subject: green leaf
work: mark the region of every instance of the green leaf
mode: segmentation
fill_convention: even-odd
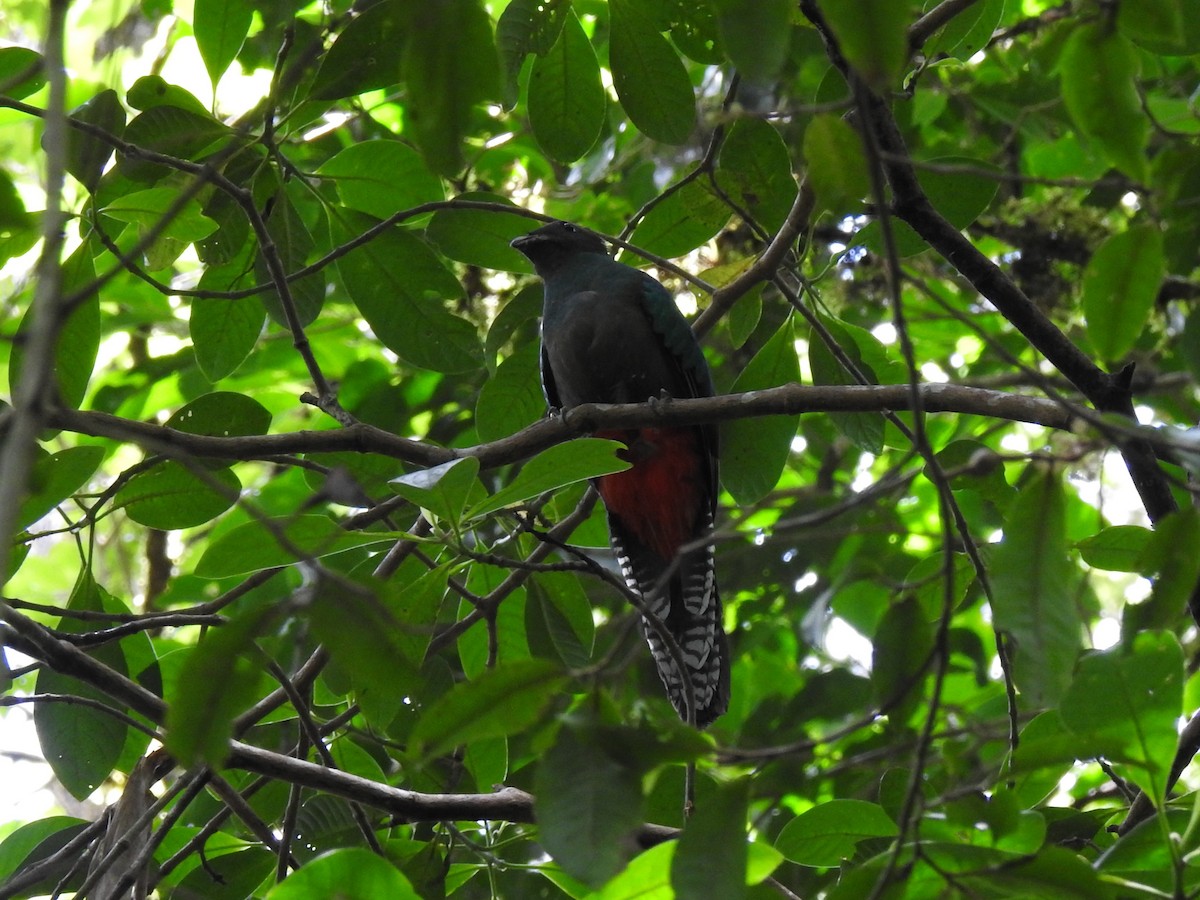
[[[824,3],[821,8],[844,56],[870,86],[880,90],[887,90],[895,87],[907,63],[909,50],[908,45],[909,5],[891,0],[856,0],[852,2]]]
[[[338,260],[338,270],[351,298],[380,341],[412,365],[443,372],[464,372],[482,368],[482,355],[478,332],[473,324],[449,311],[446,301],[459,299],[463,293],[461,284],[428,247],[416,237],[400,228],[392,228]],[[352,221],[339,231],[339,241],[353,236],[354,229]]]
[[[1076,545],[1084,561],[1094,568],[1123,572],[1140,572],[1139,562],[1144,551],[1154,534],[1150,529],[1131,525],[1121,525],[1105,527]]]
[[[547,449],[526,462],[514,479],[484,502],[473,507],[467,514],[467,518],[478,518],[503,508],[573,483],[628,469],[631,465],[617,456],[616,452],[625,448],[621,442],[597,438],[580,438]]]
[[[22,501],[16,524],[18,529],[27,527],[38,521],[57,505],[80,489],[95,472],[104,456],[104,448],[97,446],[78,446],[64,449],[51,455],[39,450],[28,480],[28,493]]]
[[[429,759],[441,755],[460,745],[483,739],[512,736],[527,728],[540,718],[552,698],[560,693],[566,680],[559,666],[546,660],[529,659],[513,661],[485,671],[473,680],[460,683],[455,689],[439,698],[424,711],[412,733],[410,751],[416,758]]]
[[[671,864],[671,882],[678,900],[706,900],[716,897],[735,899],[746,895],[748,842],[746,836],[746,821],[751,779],[743,778],[725,784],[699,804],[695,812],[688,820]]]
[[[959,11],[935,36],[922,50],[926,58],[933,59],[944,52],[962,60],[967,60],[985,47],[1000,24],[1005,10],[1005,0],[982,0]],[[926,11],[932,8],[933,4],[927,3],[925,7]]]
[[[304,558],[319,558],[390,540],[385,533],[346,533],[333,520],[321,515],[302,515],[289,519],[270,520],[271,529],[258,522],[250,522],[237,526],[209,544],[194,569],[196,575],[203,578],[219,579],[292,564]],[[283,546],[274,530],[280,530],[290,547]]]
[[[535,575],[528,585],[527,632],[535,631],[529,621],[531,616],[540,615],[554,650],[567,666],[581,668],[591,661],[596,628],[592,615],[592,607],[577,578],[573,573],[542,572]]]
[[[194,471],[180,462],[169,460],[148,471],[137,474],[122,486],[115,497],[115,505],[123,508],[132,520],[146,527],[167,530],[195,527],[213,519],[234,505],[243,485],[230,469]]]
[[[822,207],[836,214],[859,211],[861,202],[870,192],[870,178],[860,135],[843,119],[834,114],[821,114],[813,118],[805,131],[803,143],[804,157],[807,163],[807,173]]]
[[[845,322],[822,316],[821,321],[844,355],[869,383],[894,383],[903,380],[902,370],[888,358],[886,350],[871,333]],[[876,455],[882,452],[884,439],[884,420],[879,413],[830,413],[829,417],[837,429],[864,451]],[[811,329],[809,343],[809,364],[815,384],[842,385],[854,385],[860,382],[826,344],[816,329]]]
[[[413,660],[406,651],[402,638],[407,630],[419,629],[424,623],[401,620],[389,602],[389,588],[375,582],[349,584],[323,577],[306,612],[317,640],[329,650],[332,664],[348,676],[357,701],[373,724],[386,729],[404,704],[406,695],[418,688],[417,660]]]
[[[445,195],[442,181],[429,170],[420,154],[404,143],[392,140],[372,140],[350,145],[336,154],[318,168],[318,174],[335,182],[340,199],[348,207],[384,219],[396,213],[427,202],[444,200]]]
[[[130,121],[123,137],[128,142],[165,155],[191,160],[199,159],[205,150],[210,150],[230,136],[231,131],[227,126],[208,115],[203,115],[174,105],[164,105],[148,109]],[[153,182],[171,174],[172,170],[157,163],[147,161],[133,155],[118,157],[117,170],[132,181]]]
[[[1038,471],[1023,485],[1008,512],[1003,542],[996,548],[989,570],[992,589],[993,616],[996,628],[1008,634],[1013,640],[1012,662],[1017,686],[1035,708],[1054,704],[1067,686],[1081,646],[1081,627],[1070,591],[1072,571],[1066,537],[1065,501],[1059,479],[1051,473]]]
[[[1110,161],[1135,179],[1144,178],[1146,169],[1145,148],[1149,131],[1149,124],[1143,111],[1136,87],[1139,64],[1136,50],[1124,36],[1104,22],[1090,22],[1077,26],[1064,46],[1058,64],[1064,102],[1071,117],[1080,131],[1100,144]]]
[[[1173,627],[1185,612],[1200,579],[1200,511],[1193,507],[1186,507],[1157,522],[1138,560],[1136,571],[1148,576],[1153,575],[1153,589],[1149,599],[1140,603],[1125,603],[1122,619],[1122,631],[1126,636],[1150,629]]]
[[[364,848],[344,847],[325,853],[295,871],[265,894],[269,900],[311,900],[315,898],[343,898],[356,900],[370,898],[387,898],[391,900],[421,900],[421,896],[416,892],[407,878],[385,858]]]
[[[651,209],[636,227],[630,239],[630,243],[663,257],[681,256],[702,245],[718,233],[728,221],[731,213],[729,207],[699,179],[693,179],[677,189],[671,189],[667,197]]]
[[[485,268],[524,273],[532,272],[532,265],[524,256],[509,246],[513,239],[528,232],[533,222],[526,216],[484,210],[451,208],[437,211],[427,229],[427,237],[447,256],[454,260]],[[501,196],[479,192],[461,194],[457,199],[495,203],[512,207],[511,201]]]
[[[1165,273],[1163,234],[1155,224],[1145,224],[1111,235],[1098,247],[1084,271],[1082,291],[1083,308],[1091,343],[1104,360],[1121,360],[1143,333]]]
[[[70,816],[50,816],[20,826],[6,835],[0,843],[0,883],[6,883],[13,874],[26,869],[56,852],[90,824],[85,820]],[[72,859],[64,861],[64,865],[58,873],[50,878],[51,883],[44,888],[47,892],[53,888],[54,882],[65,875],[68,868],[78,860]]]
[[[721,147],[715,178],[719,186],[740,208],[750,213],[759,224],[773,233],[783,224],[795,200],[797,188],[792,172],[788,149],[778,131],[768,123],[754,118],[740,118],[730,128]]]
[[[587,896],[586,900],[674,900],[675,895],[670,883],[669,873],[677,842],[667,841],[651,848],[636,856],[623,871],[606,884],[603,888]]]
[[[189,331],[197,364],[207,380],[214,383],[234,373],[243,363],[253,349],[263,328],[266,314],[261,303],[255,296],[236,299],[194,299],[191,304]],[[202,276],[201,287],[206,288]]]
[[[183,87],[169,83],[161,76],[152,74],[140,77],[135,81],[126,94],[126,102],[133,108],[145,111],[156,107],[167,106],[176,107],[195,114],[205,119],[211,118],[208,108],[194,95]]]
[[[494,441],[506,437],[540,420],[546,412],[546,402],[542,391],[539,373],[540,347],[536,342],[530,342],[516,349],[497,369],[480,390],[476,406],[476,427],[481,441]]]
[[[202,762],[214,767],[222,766],[228,754],[234,719],[257,698],[264,668],[254,643],[274,610],[270,606],[233,618],[220,627],[210,628],[185,658],[178,676],[168,688],[165,747],[181,765],[188,766]]]
[[[488,14],[478,0],[442,0],[436,3],[404,4],[407,21],[402,65],[408,86],[406,125],[432,168],[443,175],[453,175],[462,167],[463,141],[474,104],[501,96],[499,63]]]
[[[78,408],[85,397],[99,351],[101,323],[99,296],[92,292],[77,303],[59,332],[51,371],[57,386],[59,401],[71,408]],[[82,290],[94,282],[95,273],[90,244],[85,241],[62,265],[62,295],[74,298]],[[17,340],[9,359],[9,384],[14,392],[19,390],[26,356],[24,340]],[[28,334],[35,310],[31,307],[25,313],[17,329],[18,336]]]
[[[909,718],[924,692],[924,676],[934,650],[934,635],[925,610],[915,598],[908,597],[891,605],[885,613],[875,632],[870,678],[878,703],[888,709],[889,719],[902,724]]]
[[[44,71],[44,60],[42,55],[31,49],[17,46],[0,48],[0,92],[16,100],[21,100],[41,89],[47,83]]]
[[[695,125],[695,99],[691,82],[678,55],[635,0],[610,0],[610,63],[615,90],[631,122],[648,137],[669,144],[683,144],[688,140]]]
[[[556,743],[540,758],[535,775],[535,812],[539,827],[539,842],[569,875],[591,885],[597,885],[616,874],[623,866],[633,845],[632,836],[641,825],[643,801],[640,773],[618,762],[587,730],[565,726],[559,731]]]
[[[1082,751],[1114,757],[1114,747],[1120,747],[1122,760],[1130,764],[1129,776],[1158,806],[1162,803],[1178,738],[1176,724],[1183,711],[1184,657],[1177,639],[1171,632],[1155,631],[1137,634],[1130,647],[1119,646],[1109,651],[1087,654],[1081,659],[1073,681],[1061,700],[1062,721],[1083,741]]]
[[[1116,23],[1121,33],[1135,43],[1157,54],[1181,56],[1195,54],[1200,48],[1200,24],[1196,20],[1197,9],[1194,0],[1144,0],[1136,4],[1122,4],[1117,7]]]
[[[246,395],[233,392],[219,391],[202,395],[179,409],[165,423],[166,427],[190,434],[224,437],[244,435],[265,435],[269,430],[271,422],[271,413],[257,401]]]
[[[793,5],[789,0],[712,0],[722,45],[730,60],[744,78],[756,83],[770,83],[782,67],[790,45]]]
[[[782,415],[730,421],[721,426],[721,481],[739,504],[748,505],[761,499],[775,487],[789,456],[799,420],[797,415]],[[800,375],[791,320],[787,319],[749,363],[730,388],[731,394],[800,382]]]
[[[103,783],[117,765],[130,728],[124,721],[99,709],[81,704],[48,702],[36,704],[33,716],[41,751],[60,783],[78,800],[85,800]],[[120,711],[124,708],[98,688],[48,667],[41,667],[34,688],[35,693],[80,697]],[[89,570],[83,569],[79,575],[67,604],[67,609],[78,612],[107,613],[129,613],[128,609],[112,600],[94,580]],[[121,675],[129,674],[121,644],[114,643],[90,651],[96,659]],[[93,623],[67,616],[57,624],[61,630],[74,633],[89,630]]]
[[[237,55],[241,48],[252,21],[253,6],[245,0],[195,0],[193,11],[193,30],[200,54],[214,88]]]
[[[154,243],[144,251],[147,259],[147,268],[159,270],[173,263],[187,246],[213,234],[218,228],[217,223],[205,216],[197,200],[191,200],[168,219],[167,212],[179,200],[176,188],[157,187],[125,194],[102,209],[104,216],[134,225],[139,239],[155,234]]]
[[[789,860],[803,866],[816,867],[836,867],[853,856],[860,841],[871,838],[891,838],[899,835],[899,828],[879,805],[865,801],[852,799],[836,799],[821,804],[806,811],[787,824],[776,839],[775,847]]]
[[[323,58],[310,90],[310,96],[315,100],[333,100],[352,96],[369,90],[387,87],[400,81],[402,50],[406,36],[405,0],[384,0],[365,9],[345,26]]]
[[[115,151],[111,144],[98,137],[75,128],[68,128],[67,170],[91,192],[95,191],[105,168]],[[100,92],[70,113],[71,119],[94,126],[119,139],[124,134],[126,123],[126,113],[115,90],[109,89]]]
[[[292,203],[287,191],[282,186],[275,191],[265,223],[285,274],[289,274],[306,266],[315,254],[315,242],[308,228]],[[300,326],[307,326],[317,319],[323,307],[326,295],[326,278],[320,271],[300,279],[288,280],[288,289]],[[291,327],[268,264],[259,246],[254,263],[254,272],[259,283],[271,284],[272,288],[258,296],[271,319],[286,330]]]
[[[510,108],[516,104],[518,97],[518,78],[525,59],[531,52],[544,56],[551,51],[572,8],[569,0],[511,0],[501,13],[496,29],[496,41],[502,67],[506,105]]]
[[[590,41],[574,11],[568,10],[563,27],[557,40],[549,52],[535,58],[530,75],[528,105],[530,124],[539,144],[550,157],[568,164],[586,154],[599,137],[605,121],[607,100],[601,80],[599,64]]]
[[[426,469],[420,470],[392,479],[390,483],[396,492],[418,506],[455,525],[460,521],[462,511],[473,493],[482,493],[483,489],[478,480],[479,462],[476,457],[465,457]]]

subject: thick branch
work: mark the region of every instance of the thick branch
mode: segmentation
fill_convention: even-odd
[[[329,793],[376,808],[408,821],[440,821],[491,820],[525,823],[534,823],[534,796],[515,787],[503,787],[491,794],[429,794],[400,789],[351,774],[234,741],[226,765]],[[644,847],[676,837],[677,829],[646,823],[639,831],[638,840]]]
[[[509,437],[457,451],[402,438],[369,425],[357,424],[343,429],[227,437],[192,434],[153,424],[125,419],[105,413],[59,409],[52,413],[49,424],[61,430],[133,443],[153,453],[244,460],[274,458],[288,454],[344,451],[381,454],[420,466],[433,466],[465,456],[475,456],[485,469],[517,462],[565,440],[603,428],[711,423],[769,415],[820,412],[885,412],[911,409],[912,399],[908,385],[813,386],[789,384],[765,390],[707,398],[624,405],[587,404],[571,409],[562,417],[542,420]],[[919,395],[927,412],[948,412],[1023,422],[1069,431],[1078,420],[1077,415],[1059,403],[1037,397],[951,384],[923,384]]]

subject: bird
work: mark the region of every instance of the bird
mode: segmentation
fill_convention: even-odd
[[[718,436],[714,425],[601,430],[596,435],[625,443],[618,455],[632,465],[627,470],[599,477],[593,482],[606,508],[611,544],[627,586],[642,599],[643,632],[667,694],[681,720],[705,728],[728,709],[730,694],[729,650],[715,573],[714,546],[704,541],[714,528],[718,490]],[[554,221],[513,240],[511,245],[530,260],[544,287],[540,363],[542,386],[550,411],[564,411],[583,403],[630,403],[713,396],[714,388],[709,367],[691,329],[666,288],[649,274],[610,258],[599,234],[569,222]],[[690,683],[693,704],[689,720],[687,687]],[[661,636],[664,629],[671,637],[675,648]]]

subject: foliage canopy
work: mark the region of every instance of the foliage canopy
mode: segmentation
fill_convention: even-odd
[[[1189,896],[1200,887],[1196,796],[1176,784],[1200,742],[1180,718],[1200,707],[1194,666],[1200,538],[1187,472],[1197,466],[1200,198],[1200,0],[707,0],[447,0],[252,4],[242,0],[52,2],[6,8],[9,45],[0,49],[0,255],[4,292],[0,542],[6,726],[31,715],[42,754],[74,807],[0,825],[0,894],[114,896],[139,884],[165,897],[662,897]],[[732,709],[704,735],[680,724],[659,688],[608,555],[604,523],[587,480],[622,465],[597,428],[657,422],[721,422],[723,496],[717,555],[734,659]],[[694,318],[722,397],[626,407],[582,407],[547,420],[538,381],[539,286],[509,241],[552,217],[618,237],[626,262],[652,267]],[[684,822],[681,806],[685,764],[698,766],[696,813]]]

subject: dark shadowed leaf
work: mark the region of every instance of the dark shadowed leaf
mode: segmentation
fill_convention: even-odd
[[[769,82],[777,73],[783,64],[790,44],[793,4],[787,0],[713,0],[722,46],[741,75],[752,82]]]
[[[1035,707],[1053,704],[1066,687],[1081,645],[1081,625],[1070,596],[1071,568],[1065,532],[1065,504],[1059,479],[1051,473],[1037,472],[1023,485],[1007,516],[1004,540],[995,552],[989,571],[992,589],[993,616],[997,629],[1008,633],[1014,642],[1012,661],[1016,684]]]
[[[688,820],[671,865],[671,882],[678,900],[706,900],[713,897],[735,899],[745,896],[747,879],[747,856],[749,844],[746,835],[746,819],[750,788],[750,779],[740,779],[721,786],[698,805],[696,811]]]
[[[1176,724],[1183,710],[1184,659],[1178,640],[1170,631],[1143,632],[1133,639],[1132,647],[1120,646],[1104,652],[1090,653],[1081,659],[1073,681],[1062,698],[1061,713],[1064,723],[1073,731],[1092,752],[1130,763],[1125,774],[1158,804],[1163,800],[1168,772],[1177,744]]]
[[[635,126],[649,137],[670,144],[681,144],[687,141],[695,124],[695,100],[690,80],[677,54],[635,0],[611,0],[609,7],[611,33],[610,40],[610,61],[615,89],[628,116]]]
[[[195,0],[193,11],[193,30],[198,47],[211,81],[215,86],[240,51],[252,21],[253,5],[245,0]]]
[[[137,474],[121,487],[114,504],[124,509],[131,519],[147,527],[168,530],[196,527],[215,518],[235,504],[242,487],[240,480],[230,469],[192,469],[177,461],[168,460],[150,470]]]
[[[459,745],[486,738],[506,737],[526,729],[542,715],[551,698],[560,693],[566,679],[560,667],[548,661],[528,659],[511,662],[486,671],[473,680],[459,684],[453,691],[442,696],[425,710],[412,734],[411,752],[418,758],[426,759],[441,755]]]
[[[635,851],[634,832],[641,825],[643,800],[640,773],[620,763],[609,754],[603,743],[594,739],[587,730],[562,727],[554,745],[540,758],[535,775],[536,812],[540,842],[567,873],[589,884],[597,885],[617,873]],[[666,871],[662,871],[662,880],[666,882]]]
[[[781,415],[755,419],[741,419],[725,423],[721,429],[721,476],[723,485],[741,504],[756,503],[775,486],[789,455],[799,420],[798,416]],[[730,388],[732,394],[799,382],[800,374],[791,321],[789,318],[753,358]]]
[[[572,162],[587,153],[599,136],[605,120],[607,100],[601,81],[599,65],[588,37],[574,12],[569,11],[556,43],[548,52],[535,58],[530,75],[528,103],[530,122],[538,142],[551,157],[562,162]]]
[[[1147,223],[1110,236],[1097,249],[1085,269],[1083,279],[1083,308],[1091,343],[1104,360],[1118,361],[1131,349],[1141,334],[1154,305],[1165,271],[1162,231],[1155,225]]]

